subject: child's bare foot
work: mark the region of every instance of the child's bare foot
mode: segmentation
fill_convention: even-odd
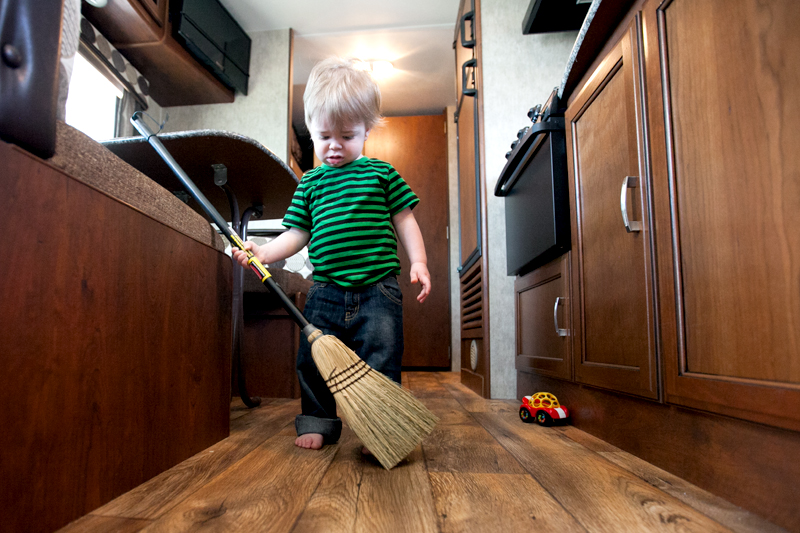
[[[321,434],[313,433],[309,433],[298,436],[295,442],[296,446],[309,449],[321,449],[323,445],[323,437]]]

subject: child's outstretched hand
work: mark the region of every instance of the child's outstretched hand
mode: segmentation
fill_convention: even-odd
[[[426,299],[430,292],[431,288],[431,283],[430,276],[426,263],[417,262],[411,264],[410,271],[410,280],[412,284],[421,283],[422,288],[416,299],[421,303]]]
[[[248,267],[248,256],[246,252],[233,247],[232,252],[232,256],[235,261],[244,267]],[[263,263],[259,255],[260,247],[252,241],[245,241],[244,244],[245,249],[250,251]]]

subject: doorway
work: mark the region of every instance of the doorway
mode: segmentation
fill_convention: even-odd
[[[386,118],[384,124],[372,130],[364,150],[364,155],[391,163],[421,200],[413,211],[424,239],[432,287],[431,293],[422,305],[416,299],[420,285],[411,285],[408,275],[410,264],[404,249],[397,247],[402,269],[399,281],[404,297],[404,324],[405,346],[403,369],[450,369],[450,345],[451,345],[448,230],[448,190],[446,114],[433,115]]]

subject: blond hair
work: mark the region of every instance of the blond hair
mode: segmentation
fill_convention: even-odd
[[[366,129],[370,129],[380,123],[382,119],[380,112],[381,100],[380,90],[376,82],[368,72],[357,67],[362,62],[354,58],[331,57],[316,64],[310,74],[303,97],[305,109],[305,121],[309,128],[314,119],[323,117],[331,122],[334,127],[339,127],[360,122],[365,124]]]

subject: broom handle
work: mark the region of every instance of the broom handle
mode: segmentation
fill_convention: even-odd
[[[247,253],[248,264],[270,291],[278,297],[285,309],[307,336],[313,326],[309,322],[278,285],[267,270],[251,251],[244,249],[244,245],[239,236],[229,228],[228,224],[217,211],[166,149],[158,138],[142,120],[141,112],[137,111],[132,116],[130,120],[133,125],[145,138],[168,165],[190,194],[199,204],[233,246]]]

